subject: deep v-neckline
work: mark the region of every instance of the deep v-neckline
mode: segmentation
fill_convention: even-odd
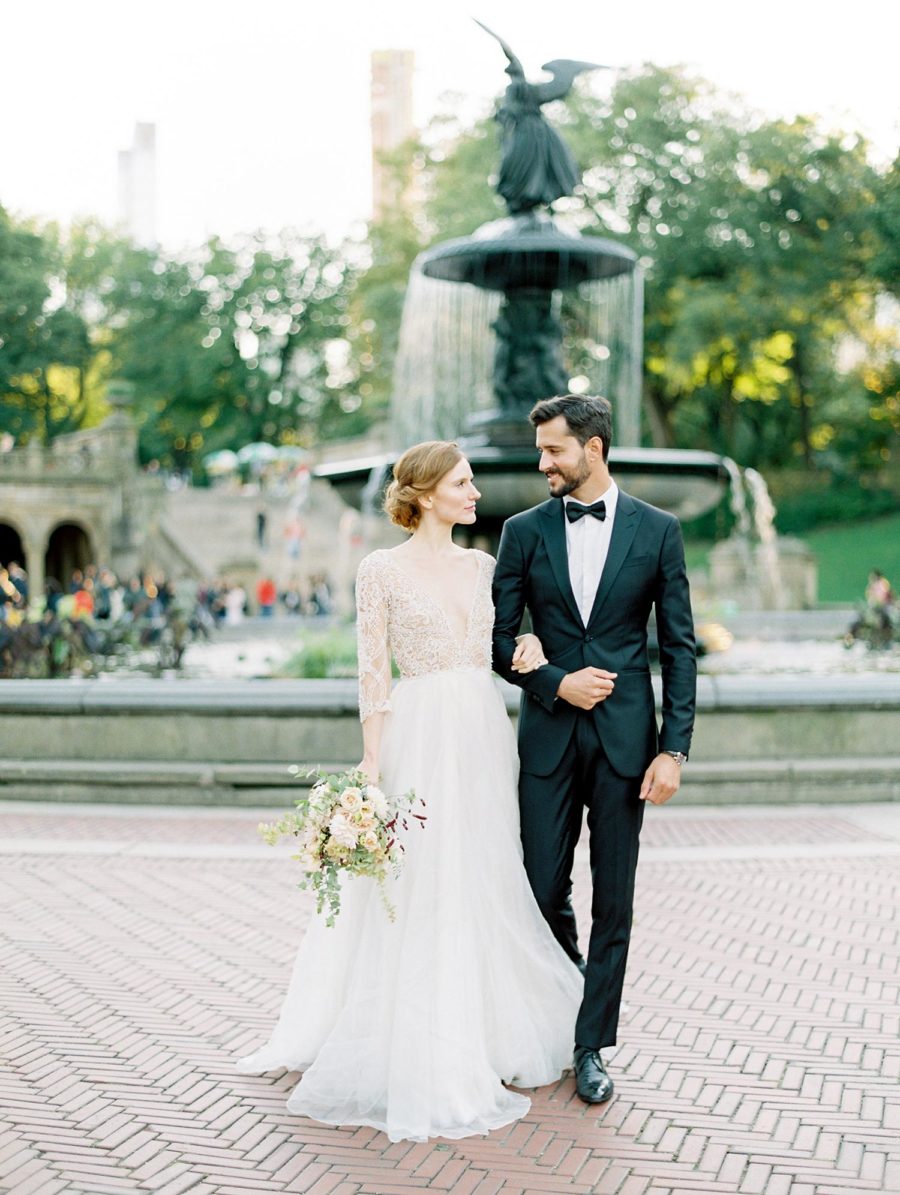
[[[480,554],[476,553],[476,576],[461,639],[457,635],[445,608],[413,574],[391,558],[394,569],[404,577],[432,606],[439,613],[450,638],[459,653],[464,652],[469,641],[473,617],[478,599],[482,576],[482,559]],[[390,556],[390,550],[386,553]]]

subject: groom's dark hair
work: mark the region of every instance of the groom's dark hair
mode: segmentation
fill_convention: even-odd
[[[540,400],[528,414],[532,426],[536,427],[561,415],[565,420],[570,432],[582,446],[593,437],[600,437],[603,447],[602,453],[605,464],[608,460],[612,429],[612,406],[607,398],[600,396],[587,396],[565,395]]]

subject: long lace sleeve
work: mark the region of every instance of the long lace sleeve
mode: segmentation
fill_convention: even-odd
[[[390,710],[391,677],[390,654],[388,636],[388,603],[385,577],[371,556],[363,559],[358,571],[356,583],[358,673],[359,677],[359,703],[360,719],[364,722],[373,714]]]

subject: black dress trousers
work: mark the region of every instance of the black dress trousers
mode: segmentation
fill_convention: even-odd
[[[591,910],[592,924],[586,966],[584,999],[576,1022],[575,1043],[597,1049],[615,1044],[631,928],[635,876],[644,804],[639,798],[642,776],[622,778],[610,765],[589,712],[579,710],[570,741],[554,774],[540,777],[523,770],[520,776],[520,814],[525,868],[540,909],[562,947],[574,962],[581,962],[574,911],[571,904],[571,877],[575,849],[582,829],[583,811],[587,808],[593,893]]]

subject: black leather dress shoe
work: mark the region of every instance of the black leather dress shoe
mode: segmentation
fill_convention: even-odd
[[[608,1101],[612,1096],[614,1089],[613,1081],[606,1071],[598,1050],[576,1046],[574,1056],[574,1066],[577,1094],[585,1103],[598,1104]]]

